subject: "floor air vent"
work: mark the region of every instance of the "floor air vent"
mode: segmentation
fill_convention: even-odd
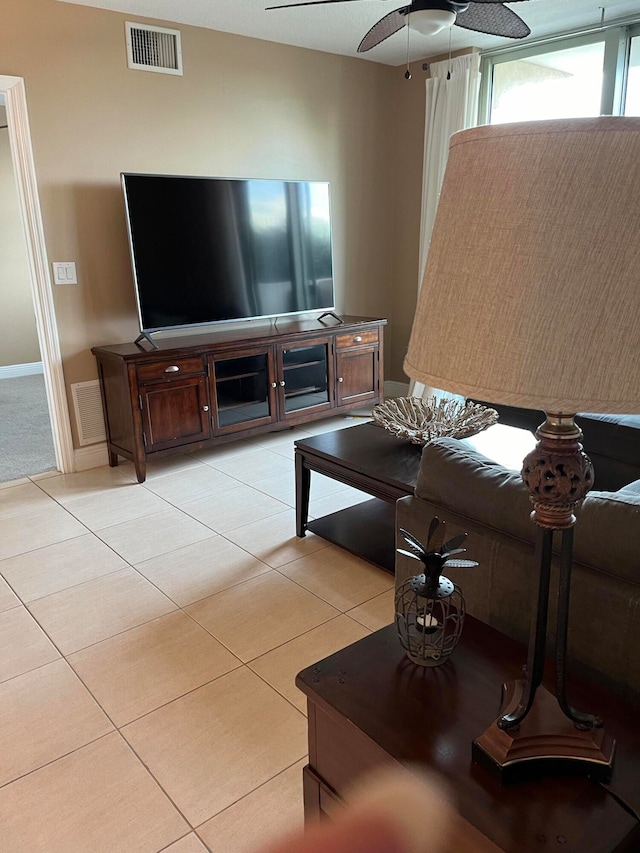
[[[128,63],[129,68],[163,73],[182,75],[182,60],[180,34],[178,30],[150,26],[139,23],[125,22]]]
[[[83,382],[71,384],[71,388],[80,446],[106,441],[103,410],[98,379]]]

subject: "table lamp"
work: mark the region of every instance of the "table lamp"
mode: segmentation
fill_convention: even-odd
[[[574,513],[593,484],[593,468],[580,443],[582,435],[573,418],[577,412],[640,413],[640,118],[604,117],[475,127],[452,136],[449,157],[404,368],[408,376],[427,385],[481,401],[542,410],[547,418],[537,430],[538,446],[524,459],[522,474],[533,504],[532,520],[537,526],[535,554],[539,585],[523,679],[503,686],[503,702],[498,719],[473,742],[473,756],[495,770],[504,782],[542,770],[581,772],[605,780],[611,772],[615,744],[596,715],[570,707],[565,687],[565,675]],[[557,606],[555,695],[542,685],[554,531],[561,537]]]

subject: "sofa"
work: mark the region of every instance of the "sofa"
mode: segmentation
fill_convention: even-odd
[[[479,561],[477,569],[448,569],[446,574],[464,591],[468,613],[526,644],[538,585],[533,556],[537,527],[530,521],[531,503],[518,471],[504,467],[471,447],[467,442],[442,437],[425,446],[422,452],[420,470],[414,495],[396,502],[396,545],[407,548],[398,530],[404,527],[424,543],[430,521],[435,516],[447,524],[446,537],[467,531],[467,557]],[[591,491],[576,514],[569,630],[568,667],[630,698],[640,699],[640,504],[640,478],[613,491]],[[396,581],[398,585],[420,569],[415,561],[396,553]],[[555,608],[552,594],[549,618],[549,644],[553,642],[555,627]],[[557,555],[554,559],[552,590],[557,588]]]
[[[633,481],[640,479],[640,415],[580,413],[576,417],[576,421],[583,434],[582,444],[593,463],[595,471],[595,486],[600,490],[615,491]],[[544,414],[540,411],[486,403],[482,403],[493,408],[498,412],[500,423],[534,432],[544,420]]]

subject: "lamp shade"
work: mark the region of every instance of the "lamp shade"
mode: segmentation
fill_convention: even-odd
[[[408,375],[422,383],[473,398],[556,413],[588,412],[640,413],[640,118],[605,117],[486,126],[454,134],[404,368]]]

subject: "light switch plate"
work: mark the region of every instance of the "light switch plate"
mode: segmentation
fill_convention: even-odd
[[[76,266],[74,262],[53,262],[52,264],[54,276],[54,283],[58,285],[69,284],[77,284]]]

